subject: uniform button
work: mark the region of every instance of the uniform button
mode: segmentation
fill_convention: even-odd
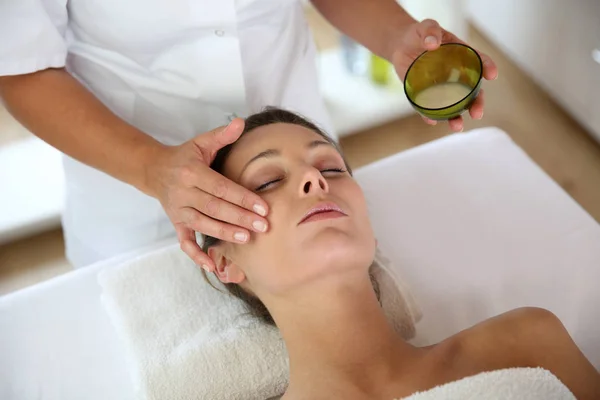
[[[215,35],[216,35],[220,37],[224,36],[225,35],[225,31],[221,30],[216,30],[214,31]]]

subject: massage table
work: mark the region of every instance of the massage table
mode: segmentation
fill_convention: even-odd
[[[530,306],[544,307],[558,315],[583,351],[596,367],[600,368],[600,226],[499,129],[485,128],[444,138],[383,159],[356,171],[356,177],[365,191],[379,245],[383,253],[399,266],[423,313],[414,342],[419,345],[431,344],[485,319],[517,307]],[[78,270],[0,298],[0,400],[129,400],[134,398],[133,384],[130,378],[125,347],[115,331],[100,299],[99,273],[136,256],[172,243],[169,241]]]

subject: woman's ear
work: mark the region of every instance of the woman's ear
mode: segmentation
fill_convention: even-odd
[[[216,265],[215,274],[222,283],[232,283],[239,284],[245,280],[245,275],[243,271],[239,266],[226,256],[222,248],[216,246],[208,249],[208,254]]]

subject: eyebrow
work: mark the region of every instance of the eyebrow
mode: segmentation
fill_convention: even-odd
[[[245,164],[240,173],[238,177],[241,177],[250,164],[260,159],[265,158],[269,158],[276,157],[281,155],[280,151],[276,149],[267,149],[253,157]],[[305,147],[308,149],[313,149],[324,145],[333,147],[332,144],[324,140],[315,140],[308,143]]]

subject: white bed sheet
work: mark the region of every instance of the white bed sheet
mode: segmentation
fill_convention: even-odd
[[[421,344],[432,343],[493,315],[520,306],[531,305],[549,308],[559,316],[596,367],[600,367],[600,289],[600,226],[548,177],[500,130],[488,128],[466,134],[454,135],[396,155],[361,169],[356,174],[369,198],[373,222],[382,250],[392,261],[401,265],[424,313],[415,342]],[[89,267],[7,296],[0,298],[0,399],[38,400],[133,399],[133,389],[129,378],[124,350],[102,306],[97,276],[99,271],[132,256],[128,255]]]

